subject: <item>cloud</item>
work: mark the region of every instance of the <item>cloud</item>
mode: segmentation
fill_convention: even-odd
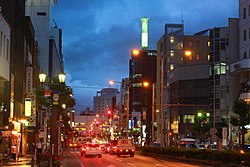
[[[93,97],[98,89],[93,89],[93,87],[102,88],[107,87],[110,79],[121,81],[122,78],[128,77],[130,50],[140,47],[141,17],[149,17],[149,49],[156,49],[157,42],[164,33],[164,27],[166,23],[181,23],[181,17],[184,20],[185,34],[189,35],[202,30],[209,28],[227,26],[227,21],[229,17],[238,17],[238,0],[226,0],[224,1],[212,0],[144,0],[76,0],[72,1],[66,0],[60,0],[57,6],[52,7],[52,14],[58,25],[63,31],[63,54],[65,61],[65,71],[71,76],[69,84],[86,88],[75,88],[78,104],[76,105],[93,106]]]

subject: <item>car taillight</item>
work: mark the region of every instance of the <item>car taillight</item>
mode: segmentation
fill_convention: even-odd
[[[133,152],[134,152],[134,149],[130,150]]]
[[[86,147],[86,150],[89,150],[89,147]]]
[[[122,149],[120,149],[120,152],[122,152]]]
[[[242,150],[240,150],[240,153],[242,154],[246,153]]]

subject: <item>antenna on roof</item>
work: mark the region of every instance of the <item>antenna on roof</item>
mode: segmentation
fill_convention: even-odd
[[[54,19],[53,20],[54,24],[55,24],[54,28],[58,28],[58,27]]]
[[[181,23],[184,24],[183,15],[182,8],[181,11]]]

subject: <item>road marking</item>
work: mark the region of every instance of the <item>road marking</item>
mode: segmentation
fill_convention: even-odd
[[[85,167],[84,166],[81,161],[77,156],[75,153],[74,155],[77,159],[81,166],[81,167]]]
[[[157,166],[165,167],[165,165],[159,164],[154,164]]]
[[[131,166],[135,166],[135,164],[129,163],[127,161],[127,164]]]
[[[122,160],[117,158],[116,160],[121,162]]]

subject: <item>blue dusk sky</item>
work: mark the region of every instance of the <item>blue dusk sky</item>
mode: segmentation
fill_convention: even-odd
[[[120,81],[124,78],[128,77],[130,53],[132,49],[140,49],[141,17],[149,17],[149,49],[156,49],[156,44],[164,32],[164,26],[168,23],[180,23],[183,18],[184,24],[185,35],[191,35],[197,32],[210,28],[219,27],[223,27],[228,25],[228,18],[239,18],[239,7],[238,0],[145,0],[58,0],[58,4],[52,7],[52,18],[63,32],[63,55],[65,64],[65,70],[67,77],[66,83],[74,89],[74,97],[77,103],[75,107],[76,111],[83,111],[87,107],[93,108],[93,96],[103,88],[108,87],[108,80]],[[120,88],[118,84],[111,87]]]

